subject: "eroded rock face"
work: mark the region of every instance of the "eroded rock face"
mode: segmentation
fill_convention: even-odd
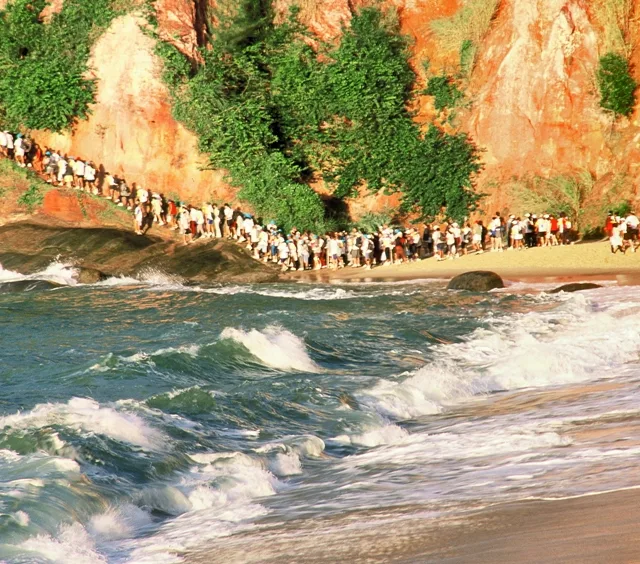
[[[586,10],[586,4],[580,0],[509,0],[504,2],[494,29],[487,38],[484,54],[476,71],[473,86],[479,92],[469,122],[469,129],[479,144],[487,150],[483,158],[489,167],[501,167],[504,172],[520,174],[524,169],[536,173],[548,173],[565,164],[575,167],[595,168],[603,143],[605,121],[598,109],[593,90],[593,82],[598,63],[598,36]]]
[[[478,61],[469,85],[470,108],[460,112],[461,125],[479,144],[486,167],[480,178],[481,191],[489,194],[483,205],[491,211],[508,208],[513,202],[505,187],[511,178],[529,175],[551,176],[586,168],[599,180],[622,172],[629,173],[629,195],[640,174],[640,128],[636,122],[621,120],[612,136],[611,121],[599,108],[594,76],[602,50],[600,28],[595,22],[588,0],[502,0],[495,20],[479,48]],[[91,64],[98,82],[98,95],[91,119],[78,125],[73,136],[38,133],[39,141],[102,164],[131,181],[196,203],[208,197],[235,202],[235,192],[224,185],[222,173],[201,170],[205,160],[198,154],[196,137],[173,119],[168,93],[160,78],[161,62],[154,56],[154,40],[143,34],[134,15],[118,18],[94,47]],[[411,37],[414,69],[423,74],[422,61],[431,60],[433,71],[456,68],[458,54],[442,54],[430,29],[432,20],[453,15],[464,5],[464,0],[385,0],[382,5],[397,9],[402,30]],[[204,43],[204,15],[215,0],[155,0],[160,34],[191,58],[198,59],[198,47]],[[357,7],[377,3],[373,0],[274,0],[275,9],[283,18],[292,4],[300,4],[302,20],[320,40],[335,41]],[[380,211],[397,202],[393,199],[366,195],[348,204],[356,216],[367,211]],[[432,98],[423,95],[416,100],[417,120],[426,122],[434,113]],[[640,50],[635,50],[631,62],[640,63]],[[639,34],[633,27],[631,41]]]

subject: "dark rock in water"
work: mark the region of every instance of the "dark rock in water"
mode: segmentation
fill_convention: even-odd
[[[456,276],[448,284],[447,289],[452,290],[465,290],[477,292],[485,292],[497,288],[504,288],[505,286],[501,277],[494,272],[486,271],[473,271]]]
[[[94,284],[101,281],[105,280],[109,277],[102,272],[96,269],[90,268],[81,267],[76,270],[78,270],[77,281],[81,284]]]
[[[568,293],[587,290],[597,289],[603,286],[593,283],[570,283],[572,284],[567,284],[554,289],[549,292],[550,294],[554,294],[562,292]]]
[[[50,290],[56,288],[62,287],[62,285],[53,282],[42,280],[28,280],[20,280],[0,283],[0,294],[23,292],[40,291]]]

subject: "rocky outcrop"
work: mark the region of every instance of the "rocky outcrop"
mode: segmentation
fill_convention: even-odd
[[[554,289],[549,292],[551,294],[562,293],[560,292],[570,293],[595,289],[602,288],[602,286],[598,284],[592,283],[570,283],[572,284],[567,284]]]
[[[205,241],[184,245],[153,235],[139,236],[132,232],[113,228],[77,228],[36,223],[33,221],[14,223],[0,227],[0,263],[6,269],[31,274],[41,271],[54,261],[69,261],[77,266],[80,283],[94,283],[108,276],[121,276],[142,277],[150,270],[177,277],[181,280],[201,283],[214,282],[263,282],[275,280],[278,276],[276,266],[264,264],[251,258],[246,250],[226,241]]]
[[[499,275],[493,272],[485,271],[474,271],[465,273],[455,277],[448,283],[447,290],[464,290],[476,292],[484,292],[505,287],[503,280]]]

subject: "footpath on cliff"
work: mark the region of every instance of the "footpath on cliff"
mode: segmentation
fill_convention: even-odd
[[[275,267],[253,260],[246,250],[233,243],[223,240],[202,240],[189,245],[181,245],[173,231],[156,226],[147,234],[139,236],[132,231],[132,216],[129,212],[102,198],[79,191],[53,187],[40,180],[32,171],[22,169],[3,159],[0,163],[0,263],[3,268],[29,275],[41,271],[54,261],[71,263],[78,272],[78,281],[82,283],[94,283],[112,276],[136,277],[150,270],[158,271],[186,282],[237,282],[252,283],[274,281],[279,277]]]

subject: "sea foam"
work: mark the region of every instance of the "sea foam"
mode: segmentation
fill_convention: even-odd
[[[461,343],[442,345],[433,348],[434,360],[401,380],[381,380],[374,386],[356,395],[360,403],[384,416],[394,419],[407,419],[440,412],[447,407],[491,392],[576,383],[613,375],[612,369],[636,359],[640,350],[640,333],[637,329],[640,314],[636,305],[629,301],[622,308],[618,299],[607,301],[600,300],[597,293],[588,298],[578,294],[562,298],[561,306],[551,311],[516,314],[489,319],[486,327],[476,330]]]
[[[77,278],[78,272],[71,263],[55,261],[42,270],[30,275],[25,275],[9,270],[3,269],[0,264],[0,283],[7,282],[14,282],[28,280],[36,281],[39,280],[47,281],[66,286],[73,286],[77,285]]]

